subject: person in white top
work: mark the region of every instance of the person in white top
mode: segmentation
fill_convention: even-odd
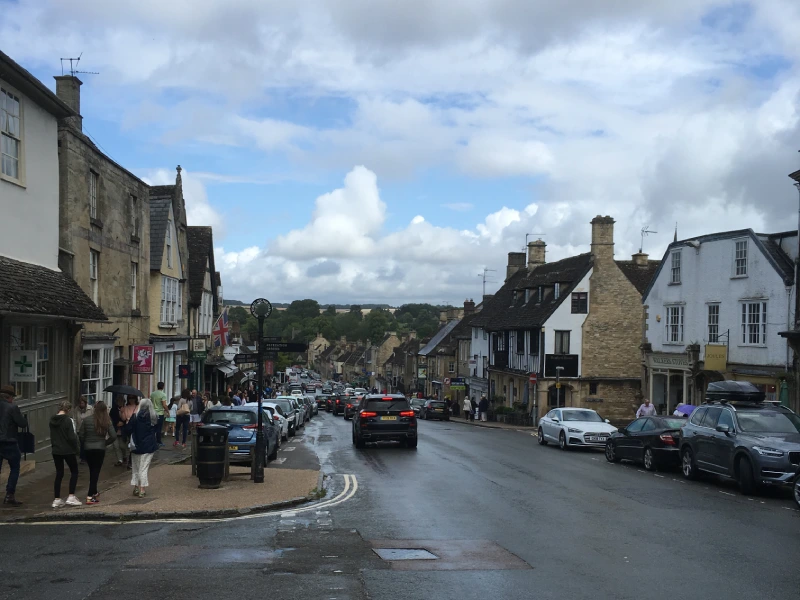
[[[656,411],[655,406],[651,404],[650,400],[647,398],[643,398],[643,404],[639,408],[636,413],[636,418],[644,416],[651,416],[656,415]]]

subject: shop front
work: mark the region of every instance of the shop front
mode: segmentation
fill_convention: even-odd
[[[649,353],[646,360],[648,389],[651,401],[656,408],[659,414],[671,414],[680,403],[695,404],[695,392],[692,377],[692,370],[688,354],[684,353]]]
[[[158,382],[164,382],[164,391],[169,399],[179,396],[183,387],[179,371],[179,366],[187,364],[188,342],[188,337],[172,337],[168,341],[152,335],[151,340],[154,347],[155,356],[154,373],[152,384],[153,390]],[[140,388],[145,395],[149,396],[150,390]]]

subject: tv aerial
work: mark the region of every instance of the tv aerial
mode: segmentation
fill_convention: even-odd
[[[85,71],[78,70],[78,66],[82,56],[82,52],[77,58],[61,58],[62,77],[65,73],[65,61],[69,61],[69,71],[70,75],[74,77],[77,74],[99,74],[99,72],[95,72]]]
[[[641,230],[641,242],[640,246],[639,253],[643,253],[643,246],[644,238],[648,235],[657,233],[657,231],[654,231],[649,229],[649,225],[645,225]]]

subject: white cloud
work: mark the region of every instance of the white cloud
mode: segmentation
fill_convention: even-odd
[[[196,177],[184,168],[181,175],[184,200],[186,204],[187,224],[191,226],[213,226],[216,239],[222,239],[226,233],[226,229],[224,220],[217,210],[210,204],[202,178]],[[149,172],[142,178],[149,185],[175,185],[175,171],[167,169],[157,169]]]

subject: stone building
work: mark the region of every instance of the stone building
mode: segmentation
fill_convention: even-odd
[[[73,109],[74,115],[60,119],[58,131],[59,181],[59,265],[106,314],[108,321],[104,323],[86,322],[75,344],[75,380],[80,382],[80,392],[92,404],[99,400],[111,403],[112,395],[102,390],[112,383],[131,383],[148,396],[151,390],[149,378],[140,379],[131,372],[133,345],[149,344],[150,308],[148,303],[149,287],[149,186],[103,153],[83,132],[80,105],[82,82],[74,75],[55,76],[57,95]]]
[[[394,331],[386,333],[380,342],[372,346],[369,359],[370,373],[369,389],[378,388],[379,390],[388,389],[389,382],[386,377],[384,365],[391,355],[395,348],[399,346],[402,342]]]
[[[309,367],[317,367],[320,355],[330,346],[330,342],[318,332],[316,336],[317,337],[308,343],[307,359]]]
[[[0,293],[0,382],[16,387],[18,405],[27,417],[36,441],[36,458],[49,459],[50,440],[48,422],[62,400],[76,401],[79,389],[75,375],[77,367],[72,349],[81,329],[81,323],[107,321],[103,311],[97,307],[71,277],[59,269],[59,120],[77,116],[74,111],[27,71],[0,51],[0,139],[2,146],[0,161]]]
[[[164,382],[167,397],[175,397],[189,382],[180,376],[179,367],[183,365],[188,367],[188,343],[187,292],[186,288],[188,255],[186,214],[182,188],[181,169],[178,165],[175,184],[150,187],[150,292],[149,297],[151,318],[150,341],[154,347],[154,382]]]
[[[510,253],[506,281],[473,321],[472,327],[490,333],[489,381],[490,397],[509,406],[522,405],[537,418],[555,406],[586,406],[594,408],[608,418],[623,420],[631,416],[641,389],[641,359],[638,355],[641,336],[641,295],[658,267],[658,261],[649,261],[645,254],[635,254],[630,261],[614,260],[613,218],[597,216],[592,222],[591,252],[549,263],[545,261],[546,245],[540,240],[529,243],[527,265],[524,253]]]
[[[191,369],[190,387],[218,394],[225,390],[225,374],[216,368],[216,360],[207,365],[208,354],[215,354],[212,339],[212,328],[220,312],[219,297],[215,267],[212,227],[206,226],[188,226],[187,231],[189,302],[188,303],[188,331],[190,336],[189,357]],[[222,348],[216,348],[216,357],[221,357]]]
[[[444,391],[445,379],[455,372],[455,356],[450,354],[449,349],[445,345],[450,334],[459,323],[460,319],[456,318],[445,323],[430,340],[418,352],[418,376],[423,382],[423,392],[426,397],[433,397],[444,399]],[[460,314],[461,308],[459,312],[453,314]]]

